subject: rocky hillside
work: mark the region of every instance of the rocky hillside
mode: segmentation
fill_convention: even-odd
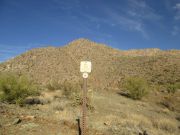
[[[137,75],[146,78],[150,83],[157,84],[162,84],[178,82],[180,81],[180,50],[173,50],[163,51],[159,49],[130,50],[126,51],[114,49],[105,45],[96,43],[85,39],[78,39],[62,47],[52,47],[33,49],[10,60],[0,64],[0,71],[12,71],[20,73],[27,73],[37,82],[45,85],[50,82],[55,80],[60,81],[66,80],[81,81],[81,74],[79,71],[80,60],[90,60],[92,63],[93,69],[91,74],[89,78],[89,83],[91,87],[98,88],[116,88],[122,82],[125,77]]]

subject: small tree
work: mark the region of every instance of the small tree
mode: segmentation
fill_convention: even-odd
[[[29,80],[27,76],[21,75],[23,76],[18,76],[18,75],[14,73],[10,73],[4,72],[6,73],[0,73],[0,100],[5,101],[9,103],[11,103],[22,104],[25,98],[31,95],[38,95],[37,88],[33,83],[33,82]]]
[[[140,99],[148,93],[148,85],[146,81],[142,78],[136,77],[130,77],[125,80],[125,85],[124,83],[125,88],[128,92],[129,97],[133,99]]]

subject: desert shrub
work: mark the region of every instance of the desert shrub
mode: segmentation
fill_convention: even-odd
[[[161,102],[162,105],[172,111],[175,111],[176,107],[176,104],[177,100],[175,96],[170,94],[168,95],[166,95]]]
[[[73,83],[69,81],[64,81],[61,85],[62,94],[66,97],[70,99],[74,98],[75,97],[80,96],[81,87],[80,83],[77,82],[76,84],[75,82]]]
[[[128,92],[128,96],[133,99],[140,99],[148,93],[148,85],[146,81],[142,78],[136,77],[130,77],[126,79],[125,78],[124,86],[125,88]]]
[[[167,89],[168,94],[169,93],[173,93],[174,94],[179,88],[180,90],[180,83],[175,83],[173,84],[168,84],[166,89]]]
[[[169,93],[173,93],[174,94],[177,90],[176,86],[173,84],[168,84],[167,87],[167,92]]]
[[[180,89],[180,82],[176,82],[178,83],[175,83],[177,89]]]
[[[73,99],[72,106],[74,106],[75,107],[83,104],[83,100],[82,95],[80,96],[75,96]],[[95,110],[95,108],[92,103],[91,99],[87,96],[87,101],[86,108],[87,106],[88,110],[93,111]]]
[[[70,102],[71,100],[71,105],[75,107],[80,106],[78,105],[82,105],[82,82],[80,81],[66,80],[62,82],[53,81],[49,83],[46,87],[47,88],[49,89],[47,90],[60,90],[62,92],[62,96],[69,100]],[[87,108],[90,110],[94,110],[94,108],[89,97],[87,97]]]
[[[46,86],[47,89],[52,91],[61,89],[61,85],[58,81],[52,80],[54,81],[50,81]]]
[[[177,125],[176,121],[174,121],[170,119],[157,119],[159,120],[155,119],[157,120],[152,120],[152,123],[155,128],[160,129],[166,131],[170,133],[175,133],[177,130]]]
[[[10,103],[22,104],[25,98],[32,95],[36,95],[38,94],[37,90],[37,86],[34,85],[32,81],[29,80],[27,76],[23,75],[20,76],[14,73],[1,73],[0,76],[0,100],[3,101]]]
[[[75,82],[73,83],[69,81],[64,81],[61,86],[62,94],[67,98],[72,100],[72,106],[76,107],[77,106],[82,105],[83,101],[82,96],[82,83],[80,82]],[[87,107],[88,109],[93,111],[94,109],[94,108],[89,97],[87,97]]]
[[[74,98],[75,97],[79,97],[80,95],[81,88],[81,84],[78,82],[74,82],[66,80],[62,82],[54,81],[52,81],[47,84],[46,87],[48,90],[60,90],[62,91],[62,95],[67,98],[70,99]]]
[[[66,103],[64,102],[54,101],[56,102],[52,102],[51,105],[53,110],[59,111],[63,111],[66,105]]]

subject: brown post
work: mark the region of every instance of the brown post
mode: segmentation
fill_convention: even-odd
[[[87,106],[86,107],[87,101],[87,78],[84,78],[83,81],[83,99],[82,112],[83,110],[82,115],[82,135],[87,135],[86,126],[87,125],[86,120]]]
[[[87,128],[86,117],[87,113],[86,115],[87,111],[87,83],[88,73],[92,72],[91,71],[91,61],[81,61],[80,66],[80,72],[84,74],[82,74],[83,76],[83,98],[82,113],[82,122],[81,127],[82,135],[87,135]]]

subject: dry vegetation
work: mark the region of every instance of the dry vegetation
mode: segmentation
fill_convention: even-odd
[[[82,86],[81,75],[79,72],[79,65],[81,60],[92,60],[93,69],[88,81],[88,102],[87,107],[89,108],[88,119],[89,134],[96,135],[137,135],[146,131],[149,135],[177,135],[180,131],[180,123],[179,119],[180,115],[180,50],[174,50],[164,51],[157,49],[133,50],[125,51],[117,50],[106,46],[102,44],[98,44],[85,39],[80,39],[70,43],[69,45],[59,48],[51,47],[35,49],[29,51],[6,62],[0,64],[0,134],[6,135],[13,134],[15,130],[17,135],[21,135],[22,133],[37,135],[42,134],[46,135],[53,134],[58,135],[59,133],[72,135],[77,134],[77,124],[75,120],[81,115],[80,110],[82,102]],[[15,118],[20,118],[22,122],[16,125],[11,124]],[[29,104],[22,107],[12,104],[8,104],[4,102],[12,103]]]

